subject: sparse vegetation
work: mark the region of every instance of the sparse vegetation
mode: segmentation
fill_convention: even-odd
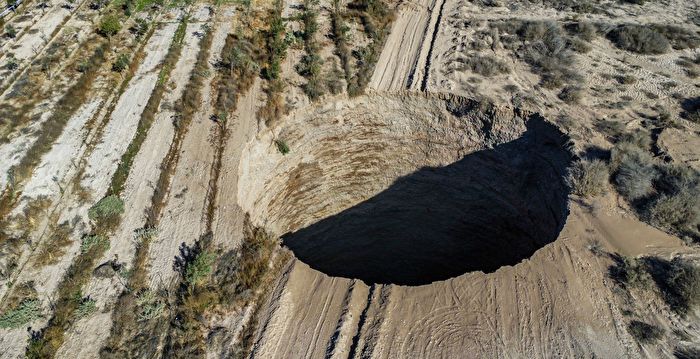
[[[576,86],[565,86],[558,95],[559,99],[563,101],[568,104],[579,104],[583,97],[583,88]]]
[[[650,324],[636,320],[632,320],[628,326],[628,330],[633,337],[640,343],[651,344],[656,342],[664,336],[664,330],[655,325]]]
[[[593,160],[579,160],[573,164],[569,171],[568,182],[573,192],[577,195],[584,197],[594,197],[605,193],[607,186],[609,175],[607,164],[600,160],[595,159]]]
[[[662,163],[653,158],[650,153],[651,141],[649,134],[642,131],[621,136],[618,142],[611,152],[611,166],[613,170],[613,181],[618,191],[631,203],[633,207],[644,220],[658,227],[696,240],[700,239],[699,227],[700,223],[700,174],[695,170],[687,166],[670,163]]]
[[[320,55],[320,46],[316,38],[316,34],[318,30],[318,24],[317,20],[318,14],[318,0],[304,0],[304,8],[301,17],[303,25],[303,36],[305,53],[297,67],[297,72],[306,78],[307,82],[301,87],[307,95],[313,101],[317,99],[323,95],[325,91],[325,84],[322,78],[323,60]]]
[[[559,88],[567,84],[575,85],[582,82],[582,77],[575,70],[575,61],[573,53],[570,48],[572,42],[567,40],[563,34],[563,30],[560,25],[552,21],[529,21],[512,20],[508,21],[495,21],[490,23],[490,27],[499,29],[501,36],[501,40],[508,44],[513,42],[507,38],[516,34],[523,44],[512,48],[532,67],[533,71],[541,76],[541,86],[550,89]],[[510,48],[514,45],[506,45]]]

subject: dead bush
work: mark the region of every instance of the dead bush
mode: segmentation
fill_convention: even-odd
[[[584,40],[589,42],[596,38],[597,34],[597,29],[595,25],[589,22],[583,21],[572,23],[565,25],[565,29],[572,35],[574,35]]]
[[[624,50],[641,54],[662,54],[667,52],[670,48],[670,44],[667,38],[653,27],[649,26],[633,24],[625,24],[617,27],[608,33],[608,38],[619,48]]]
[[[569,171],[567,179],[570,186],[574,194],[584,197],[594,197],[605,193],[607,186],[609,175],[607,164],[600,160],[595,159],[593,160],[582,160],[575,162]]]
[[[478,54],[465,59],[461,70],[466,69],[486,77],[490,77],[496,75],[508,73],[510,70],[506,63],[491,55],[478,55]]]
[[[664,330],[657,326],[640,321],[636,320],[632,320],[628,326],[628,330],[633,337],[640,343],[651,344],[656,342],[664,336]]]
[[[567,86],[562,89],[562,91],[558,94],[558,98],[566,103],[571,104],[578,104],[582,100],[584,92],[582,88],[577,86]]]

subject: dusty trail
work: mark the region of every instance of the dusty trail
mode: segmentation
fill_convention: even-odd
[[[183,141],[178,162],[167,197],[167,201],[159,225],[160,231],[150,244],[149,253],[149,279],[151,288],[170,287],[179,274],[172,269],[173,258],[178,255],[178,248],[181,243],[192,244],[205,232],[205,224],[202,217],[205,212],[211,162],[214,154],[214,149],[209,139],[211,134],[215,131],[216,123],[210,120],[212,106],[215,99],[211,96],[212,90],[210,83],[214,77],[210,76],[202,86],[202,102],[194,116]],[[230,24],[222,21],[214,30],[208,63],[212,64],[220,53]],[[203,20],[209,18],[208,10],[203,9],[194,16],[198,19]]]

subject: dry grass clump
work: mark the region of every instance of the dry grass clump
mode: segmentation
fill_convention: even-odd
[[[655,325],[649,324],[648,323],[636,320],[632,320],[628,326],[628,331],[638,342],[647,344],[651,344],[656,342],[662,338],[665,333],[663,329]]]
[[[670,48],[670,44],[667,38],[656,29],[650,26],[631,24],[626,24],[617,27],[608,33],[607,37],[619,48],[624,50],[641,54],[662,54],[667,52]]]
[[[505,62],[498,59],[492,55],[482,55],[476,54],[463,61],[463,67],[458,70],[468,69],[473,72],[486,77],[491,77],[496,75],[508,73],[510,70],[508,66]]]
[[[574,194],[584,197],[593,197],[601,195],[606,192],[609,175],[607,164],[600,160],[595,159],[593,160],[580,160],[574,163],[569,170],[567,181]]]
[[[53,226],[50,230],[49,238],[45,242],[41,244],[41,247],[35,256],[34,265],[40,268],[47,265],[52,265],[58,263],[65,253],[66,251],[66,247],[72,243],[71,235],[72,229],[67,222],[57,226]]]

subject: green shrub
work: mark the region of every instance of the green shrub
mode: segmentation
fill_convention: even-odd
[[[608,33],[608,38],[619,48],[632,52],[643,54],[663,54],[669,50],[670,44],[667,38],[655,29],[649,26],[630,24],[619,26]]]
[[[9,38],[13,39],[16,37],[17,33],[16,29],[11,25],[10,26],[9,24],[5,26],[5,36]]]
[[[102,219],[108,219],[117,216],[121,215],[124,211],[124,204],[122,200],[116,195],[110,195],[105,197],[98,202],[94,205],[88,210],[88,216],[91,220],[96,221]]]
[[[275,140],[276,148],[277,146],[278,151],[284,155],[288,154],[290,152],[290,148],[288,146],[285,141],[281,140]]]
[[[38,299],[25,299],[16,307],[5,312],[0,318],[0,328],[9,329],[19,328],[41,317],[40,303]]]
[[[103,17],[99,25],[98,32],[102,35],[106,37],[110,37],[118,33],[121,29],[121,23],[118,16],[111,14]]]
[[[633,320],[628,324],[628,330],[635,339],[641,343],[645,343],[649,344],[654,343],[661,339],[664,333],[664,330],[654,325],[646,323],[641,321]]]
[[[80,302],[75,312],[76,318],[82,318],[92,315],[96,310],[96,300],[89,298],[83,298]]]
[[[106,249],[109,248],[109,240],[101,235],[87,235],[82,238],[80,249],[82,253],[87,253],[91,248],[96,247],[102,247]]]
[[[118,72],[122,72],[123,71],[129,67],[129,56],[125,54],[120,54],[112,66],[112,71]]]
[[[573,192],[577,195],[584,197],[594,197],[605,193],[607,186],[609,176],[608,167],[602,160],[580,160],[573,164],[569,171],[568,182]]]
[[[193,261],[187,264],[185,275],[185,280],[190,287],[194,287],[208,277],[212,270],[211,266],[213,263],[215,258],[214,255],[208,252],[204,251],[197,254]]]

